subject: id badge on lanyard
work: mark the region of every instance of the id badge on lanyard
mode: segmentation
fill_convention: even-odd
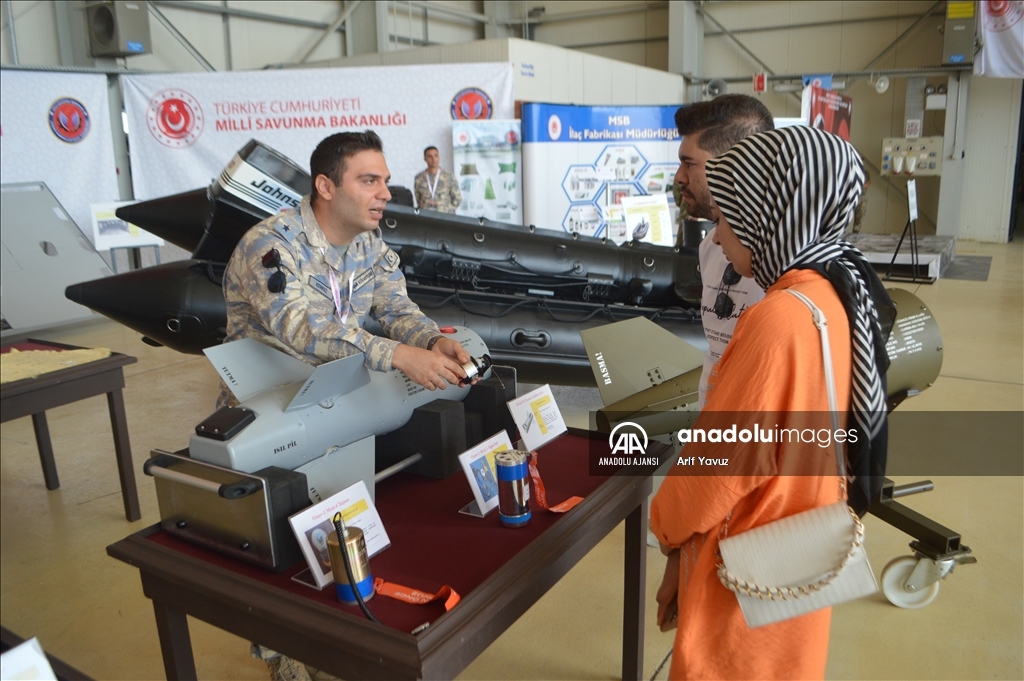
[[[328,272],[333,298],[335,304],[336,312],[340,317],[342,325],[345,325],[351,309],[351,303],[354,287],[354,272],[350,273],[348,280],[348,294],[345,306],[342,308],[340,289],[333,268],[324,260],[328,267]],[[326,257],[326,253],[325,249],[321,247],[322,254]]]

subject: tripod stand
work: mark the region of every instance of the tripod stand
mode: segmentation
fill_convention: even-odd
[[[883,280],[891,281],[934,284],[935,278],[926,275],[918,277],[918,268],[920,267],[916,223],[915,219],[909,219],[901,235]],[[909,236],[911,255],[911,275],[893,275],[894,265],[904,241]]]

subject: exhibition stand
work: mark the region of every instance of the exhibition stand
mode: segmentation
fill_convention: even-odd
[[[332,587],[319,591],[291,579],[304,564],[276,574],[176,538],[154,525],[108,547],[108,554],[140,569],[144,594],[153,601],[167,679],[197,679],[186,615],[194,617],[343,678],[454,678],[622,521],[626,521],[625,546],[622,679],[642,678],[645,605],[647,499],[651,492],[653,467],[642,476],[624,470],[610,477],[590,476],[589,459],[610,453],[607,436],[574,429],[539,450],[540,470],[553,504],[575,494],[586,498],[564,515],[538,511],[527,526],[515,529],[502,527],[496,513],[480,518],[458,513],[470,498],[470,489],[461,475],[438,481],[402,472],[377,484],[376,505],[392,545],[371,560],[373,576],[431,593],[448,584],[462,599],[447,613],[442,600],[419,606],[383,597],[372,598],[368,605],[381,624],[364,619],[357,607],[340,604]],[[663,459],[671,453],[668,446],[653,443],[647,455]]]

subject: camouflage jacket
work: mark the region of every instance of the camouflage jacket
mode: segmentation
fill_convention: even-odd
[[[378,232],[364,232],[352,241],[344,257],[337,252],[320,230],[306,195],[297,209],[284,210],[249,229],[236,247],[226,269],[223,283],[227,309],[227,342],[249,336],[313,365],[362,352],[369,370],[391,371],[394,348],[400,343],[424,348],[440,333],[437,325],[423,314],[409,297],[397,254],[384,243]],[[269,278],[278,270],[262,266],[262,257],[276,247],[287,282],[283,291],[275,294],[268,289]],[[361,328],[367,316],[378,321],[388,338],[379,337]],[[343,311],[336,311],[329,270],[333,269]]]
[[[428,179],[428,174],[426,170],[416,175],[414,179],[414,190],[417,206],[420,210],[435,210],[440,212],[454,214],[462,202],[462,198],[457,179],[450,173],[440,168],[433,199],[437,203],[437,207],[428,207],[426,203],[432,199]]]

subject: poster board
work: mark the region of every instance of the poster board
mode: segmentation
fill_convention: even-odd
[[[679,106],[646,106],[602,107],[527,103],[522,106],[525,224],[595,237],[607,236],[616,243],[625,242],[624,236],[608,234],[608,224],[619,219],[616,207],[627,197],[671,193],[673,178],[678,166],[679,135],[673,118]],[[670,201],[673,225],[677,223],[675,204]]]
[[[521,129],[519,120],[483,121],[452,121],[454,173],[462,194],[462,202],[456,214],[522,225],[522,178]]]

